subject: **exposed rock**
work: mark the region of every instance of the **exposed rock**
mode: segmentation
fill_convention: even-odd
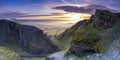
[[[80,55],[80,56],[84,54],[84,55],[90,53],[96,53],[98,51],[94,50],[96,49],[92,47],[94,46],[88,46],[88,43],[91,43],[87,41],[82,41],[79,43],[72,43],[71,46],[70,50],[71,52],[72,53],[76,55]],[[87,44],[87,45],[86,46],[86,44]]]
[[[16,46],[20,47],[25,50],[31,54],[40,55],[45,55],[55,52],[59,51],[59,47],[58,49],[55,45],[54,46],[47,35],[46,34],[45,35],[43,31],[37,28],[32,26],[22,25],[19,24],[11,21],[4,20],[0,20],[0,45],[8,44],[13,45],[18,45]]]
[[[76,29],[73,35],[72,39],[73,39],[70,49],[70,51],[76,55],[83,55],[87,53],[87,54],[92,53],[98,52],[96,51],[100,49],[96,48],[95,44],[96,46],[96,44],[101,38],[98,33],[98,32],[93,26],[88,24],[89,25],[84,26],[86,27]]]
[[[116,13],[117,18],[120,18],[120,13]]]
[[[96,14],[92,16],[90,20],[92,20],[94,26],[98,29],[103,29],[107,28],[112,27],[113,21],[114,20],[116,20],[116,18],[115,14],[109,11],[105,10],[99,10],[97,9],[95,13]]]
[[[95,15],[92,16],[89,21],[88,24],[84,25],[86,26],[81,27],[77,26],[79,27],[76,27],[76,31],[75,29],[72,36],[72,40],[70,49],[71,53],[72,53],[79,56],[79,55],[83,55],[87,53],[87,54],[91,53],[102,52],[104,51],[104,49],[102,45],[103,43],[100,42],[103,41],[101,36],[100,34],[103,29],[108,29],[112,27],[113,27],[117,20],[119,20],[118,18],[120,18],[119,15],[120,17],[120,14],[109,12],[111,11],[103,10],[96,10],[96,11]]]

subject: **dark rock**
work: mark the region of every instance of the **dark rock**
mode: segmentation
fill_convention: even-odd
[[[90,20],[92,21],[94,26],[98,29],[103,29],[112,27],[113,23],[113,20],[117,19],[116,18],[115,14],[107,10],[99,10],[97,9],[95,13],[91,18]]]
[[[93,45],[91,44],[88,45],[88,43],[91,43],[86,40],[86,41],[83,40],[78,43],[72,43],[70,49],[71,53],[72,53],[76,55],[81,55],[79,56],[84,55],[90,53],[96,53],[98,51],[96,50],[95,49],[93,46],[89,46],[89,45]]]
[[[70,48],[71,53],[72,53],[79,56],[79,55],[83,55],[87,53],[87,54],[92,53],[98,53],[104,51],[104,47],[103,49],[102,45],[99,45],[99,41],[101,41],[101,36],[99,34],[100,31],[104,29],[107,29],[113,27],[113,26],[117,19],[118,21],[120,17],[119,18],[120,14],[118,13],[113,13],[109,11],[105,10],[99,10],[97,9],[95,14],[91,16],[91,17],[87,24],[86,24],[82,27],[78,26],[74,28],[76,28],[73,32],[72,36],[72,40]],[[73,25],[72,29],[74,27]]]
[[[46,54],[46,55],[51,53],[59,51],[59,48],[52,44],[52,42],[51,42],[49,37],[47,37],[46,33],[45,35],[43,31],[37,28],[32,26],[22,25],[19,24],[11,21],[4,20],[0,20],[0,45],[4,44],[17,45],[19,47],[20,47],[30,53],[33,54],[37,55]]]
[[[116,13],[117,18],[120,18],[120,13]]]

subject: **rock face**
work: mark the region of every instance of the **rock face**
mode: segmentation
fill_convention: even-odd
[[[102,33],[104,29],[111,29],[109,28],[113,27],[117,20],[119,20],[118,18],[120,18],[119,15],[120,17],[120,14],[113,13],[109,11],[105,10],[96,10],[96,11],[95,15],[92,16],[89,21],[88,24],[84,25],[86,26],[81,27],[77,27],[75,31],[73,32],[71,45],[70,49],[71,53],[72,53],[79,56],[81,55],[85,55],[87,52],[87,54],[92,53],[103,52],[104,50],[103,45],[102,47],[103,43],[101,42],[105,41],[101,38],[103,38]]]
[[[115,14],[109,11],[105,10],[96,10],[95,16],[94,14],[91,18],[92,22],[93,20],[93,25],[98,29],[103,29],[111,27],[113,23],[113,20],[116,20],[116,18]]]
[[[43,33],[43,31],[37,28],[32,26],[22,25],[19,24],[11,21],[4,20],[0,20],[0,45],[8,44],[13,45],[18,45],[16,46],[20,47],[31,54],[38,55],[44,55],[49,54],[54,52],[59,51],[59,48],[58,48],[52,44],[52,43],[47,35]]]

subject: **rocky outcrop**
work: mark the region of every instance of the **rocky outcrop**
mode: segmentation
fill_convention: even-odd
[[[107,28],[112,27],[113,21],[116,20],[116,15],[113,13],[109,11],[105,10],[99,10],[97,9],[95,13],[96,14],[92,16],[90,20],[92,20],[93,25],[98,29],[103,29]]]
[[[23,25],[10,21],[4,20],[0,20],[0,45],[4,45],[8,44],[12,46],[11,47],[14,45],[17,45],[15,46],[20,47],[24,50],[30,53],[31,54],[38,55],[42,55],[44,56],[51,53],[59,51],[59,47],[58,49],[55,45],[54,46],[50,40],[50,39],[46,34],[45,35],[43,31],[35,27],[31,26]]]
[[[97,50],[95,46],[96,44],[101,38],[98,33],[98,32],[93,26],[88,24],[89,25],[84,26],[86,27],[76,29],[74,32],[74,34],[72,36],[72,42],[70,50],[71,52],[77,55],[81,55],[87,53],[93,53],[97,52],[98,48]]]
[[[109,34],[107,37],[102,35],[104,33],[102,32],[106,33],[103,31],[104,29],[109,29],[113,27],[115,23],[116,24],[117,22],[116,21],[120,20],[118,19],[120,15],[115,13],[109,12],[111,11],[103,10],[96,10],[96,11],[95,15],[92,16],[89,21],[88,24],[84,25],[86,26],[80,27],[78,26],[76,30],[75,29],[72,36],[72,40],[70,49],[71,53],[72,53],[78,56],[87,54],[92,53],[96,53],[100,52],[99,53],[104,51],[103,45],[106,44],[105,40],[103,39],[110,37]],[[115,30],[109,30],[107,31],[105,30],[106,32],[113,31]],[[113,37],[112,34],[111,37]],[[116,30],[118,29],[114,29]]]

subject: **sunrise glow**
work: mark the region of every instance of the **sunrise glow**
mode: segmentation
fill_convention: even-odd
[[[80,20],[89,19],[91,15],[92,14],[88,14],[78,13],[71,13],[63,15],[66,17],[70,17],[68,18],[66,19],[68,20]]]
[[[81,16],[81,14],[77,13],[70,13],[63,16],[69,17],[68,20],[79,20]]]

